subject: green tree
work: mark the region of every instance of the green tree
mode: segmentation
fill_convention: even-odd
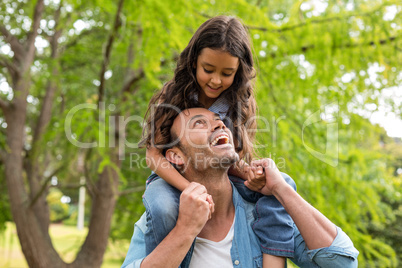
[[[228,1],[81,1],[75,0],[53,1],[19,1],[3,0],[0,4],[0,87],[0,170],[4,169],[8,195],[4,209],[10,209],[27,262],[31,267],[100,267],[109,236],[130,239],[133,223],[143,211],[141,196],[149,170],[145,169],[144,152],[136,147],[142,133],[141,118],[153,93],[171,78],[177,56],[186,45],[199,25],[209,17],[221,14],[235,15],[243,20],[251,34],[257,65],[256,93],[259,107],[259,126],[262,131],[258,133],[259,155],[270,156],[297,181],[299,193],[348,233],[361,253],[359,259],[361,267],[397,267],[397,259],[394,244],[385,239],[390,234],[374,231],[372,226],[389,226],[394,220],[396,194],[390,192],[397,177],[390,167],[395,165],[398,154],[389,154],[380,146],[386,136],[383,129],[373,125],[361,115],[361,111],[375,112],[384,98],[390,109],[400,116],[401,106],[392,97],[386,98],[382,92],[401,83],[401,4],[396,1]],[[80,178],[85,178],[91,204],[88,235],[73,264],[65,264],[53,247],[48,233],[50,211],[46,201],[52,176],[58,178],[56,187],[76,201]],[[82,146],[78,142],[90,144],[96,141],[96,146]]]

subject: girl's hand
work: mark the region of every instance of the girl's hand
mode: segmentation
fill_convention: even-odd
[[[208,194],[206,201],[210,204],[209,205],[210,210],[209,219],[213,218],[212,217],[212,215],[214,211],[214,202],[212,196]]]
[[[262,166],[257,164],[252,161],[251,166],[247,166],[248,170],[247,171],[248,176],[247,177],[247,181],[245,182],[246,188],[247,186],[250,190],[258,192],[265,186],[266,182],[265,174],[264,173],[263,168]]]

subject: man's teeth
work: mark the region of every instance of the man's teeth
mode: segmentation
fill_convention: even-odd
[[[225,136],[219,136],[221,137],[217,137],[214,141],[212,141],[211,145],[214,146],[221,140],[222,141],[218,144],[227,144],[228,142],[228,138]]]

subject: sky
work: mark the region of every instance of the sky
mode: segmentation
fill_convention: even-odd
[[[394,112],[389,111],[390,107],[386,105],[384,99],[380,98],[380,102],[377,110],[372,112],[371,115],[365,116],[374,124],[378,124],[384,128],[387,132],[388,136],[393,137],[402,137],[402,125],[401,114],[399,118]],[[396,104],[400,106],[402,102],[402,86],[398,86],[400,87],[395,87],[382,90],[381,95],[386,98],[393,98]]]
[[[384,128],[387,132],[387,135],[391,137],[398,137],[402,138],[402,121],[401,119],[396,117],[394,113],[386,115],[385,116],[383,112],[377,112],[373,113],[370,119],[371,122],[374,123],[378,124]]]

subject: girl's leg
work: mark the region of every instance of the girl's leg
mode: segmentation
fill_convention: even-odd
[[[143,202],[146,209],[147,225],[147,231],[145,232],[146,254],[150,254],[175,226],[177,221],[179,206],[179,200],[181,192],[167,183],[167,182],[153,174],[149,178],[147,187],[143,197]]]
[[[228,176],[240,194],[246,201],[256,203],[256,206],[254,211],[256,219],[253,225],[253,229],[259,239],[262,252],[266,254],[284,257],[293,257],[294,254],[293,221],[281,204],[274,196],[265,196],[250,190],[244,185],[244,180],[230,175]],[[296,183],[286,174],[282,172],[282,175],[288,184],[292,186],[296,191]]]
[[[289,257],[294,257],[294,236],[293,221],[289,215],[277,199],[273,196],[264,196],[258,200],[254,211],[256,220],[253,224],[253,229],[260,241],[261,249],[263,253],[276,256]],[[293,180],[286,174],[282,172],[282,175],[288,184],[292,186],[296,191],[296,186]]]

